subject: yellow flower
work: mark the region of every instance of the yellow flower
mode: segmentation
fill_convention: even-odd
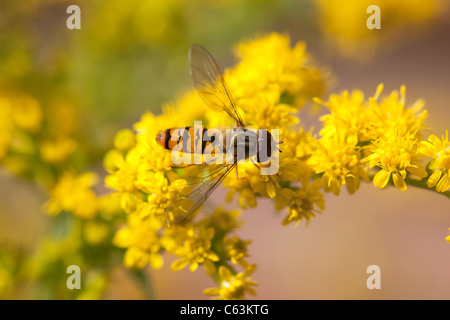
[[[356,136],[360,142],[368,140],[367,133],[368,126],[371,121],[371,115],[366,110],[364,99],[364,95],[361,91],[355,90],[351,94],[347,91],[345,91],[341,94],[331,94],[328,102],[324,102],[318,99],[313,99],[318,103],[324,105],[329,109],[331,113],[323,116],[319,119],[325,124],[319,134],[323,137],[332,137],[345,134],[349,136]]]
[[[311,218],[317,216],[315,215],[321,211],[317,209],[324,210],[325,205],[322,193],[319,192],[320,183],[319,179],[310,184],[312,185],[307,185],[305,188],[294,191],[290,201],[289,207],[286,211],[290,214],[284,218],[282,225],[287,225],[292,222],[295,222],[295,226],[297,226],[301,219],[306,219],[306,224],[308,224]]]
[[[380,188],[384,188],[388,183],[391,177],[397,189],[404,191],[408,188],[405,180],[408,172],[420,178],[427,176],[426,170],[420,167],[417,157],[417,151],[418,143],[415,134],[406,133],[395,130],[386,133],[384,138],[374,142],[370,150],[372,152],[367,158],[370,167],[378,166],[382,169],[376,173],[373,179],[374,185]]]
[[[115,170],[112,175],[107,176],[105,179],[106,186],[107,186],[121,192],[133,192],[137,190],[135,184],[137,173],[137,167],[139,166],[140,162],[139,156],[136,150],[132,149],[127,155],[125,159],[118,153],[111,153],[111,164],[107,164],[110,170]]]
[[[345,136],[345,132],[341,135],[339,131],[335,136],[329,137],[325,137],[317,141],[317,149],[313,152],[311,157],[308,159],[308,163],[317,174],[322,174],[321,180],[324,190],[328,192],[331,190],[335,195],[339,195],[340,191],[341,185],[346,184],[348,192],[352,194],[359,189],[361,178],[368,180],[367,175],[367,171],[362,161],[363,156],[356,137],[354,136]]]
[[[252,286],[257,286],[257,283],[252,280],[249,276],[254,270],[255,266],[250,267],[245,271],[233,276],[228,268],[224,266],[219,266],[219,275],[221,280],[219,288],[209,288],[204,290],[204,294],[212,296],[218,296],[215,298],[222,300],[241,300],[245,299],[245,294],[248,293],[252,295],[256,295],[256,293]]]
[[[31,97],[23,96],[12,100],[11,108],[12,118],[16,126],[21,129],[32,132],[36,132],[40,129],[43,116],[42,110],[38,102]]]
[[[77,144],[73,139],[62,137],[52,140],[45,140],[41,143],[40,150],[42,159],[47,162],[52,163],[56,163],[61,162],[67,159],[67,157],[75,151]]]
[[[388,135],[394,130],[401,130],[405,132],[414,133],[418,139],[420,136],[420,131],[423,127],[423,124],[428,115],[428,111],[423,109],[425,104],[424,100],[418,100],[411,106],[406,109],[406,87],[402,85],[399,92],[395,90],[388,96],[379,101],[378,97],[381,93],[384,85],[380,84],[374,97],[369,99],[368,113],[371,120],[368,132],[369,137],[373,140],[384,137],[385,133]]]
[[[147,201],[152,211],[153,217],[159,218],[163,222],[166,218],[166,210],[169,206],[178,196],[182,197],[181,192],[186,187],[186,181],[182,179],[177,179],[169,183],[169,180],[160,172],[153,173],[149,172],[139,177],[137,183],[138,188],[148,194]],[[172,219],[173,212],[169,212],[168,214]],[[181,208],[171,208],[174,210],[183,209]],[[146,216],[141,214],[142,218]]]
[[[102,223],[94,221],[89,221],[83,226],[83,230],[84,238],[89,244],[93,245],[97,245],[105,242],[109,234],[110,230],[109,226],[105,223]]]
[[[56,215],[63,211],[71,212],[76,216],[86,219],[92,218],[96,213],[98,209],[98,199],[94,192],[90,189],[98,180],[96,175],[91,172],[84,173],[78,176],[68,172],[63,174],[54,187],[50,190],[50,200],[46,203],[45,207],[48,213],[52,215]]]
[[[206,228],[201,226],[196,229],[192,226],[187,230],[186,237],[183,246],[176,249],[174,254],[182,258],[172,262],[171,268],[174,272],[180,270],[189,264],[190,271],[195,271],[201,263],[203,264],[207,273],[210,274],[214,274],[216,269],[213,262],[219,261],[219,257],[215,252],[211,250],[211,239],[213,238],[215,231],[213,228]]]
[[[247,246],[251,244],[253,242],[251,241],[245,241],[236,236],[232,238],[230,238],[226,236],[223,241],[224,245],[224,248],[227,254],[230,258],[233,264],[241,263],[244,259],[250,255],[247,252]]]
[[[430,135],[427,141],[422,141],[420,144],[419,152],[425,156],[433,159],[428,168],[433,171],[427,182],[428,187],[432,188],[436,187],[436,191],[441,192],[447,191],[450,187],[450,143],[448,137],[448,132],[447,130],[444,138],[444,134],[441,139],[434,135]]]
[[[227,201],[231,202],[234,195],[239,192],[238,201],[241,207],[245,209],[247,206],[252,207],[256,206],[256,195],[266,198],[273,198],[276,202],[278,197],[282,197],[280,183],[290,184],[290,182],[301,181],[310,176],[310,170],[303,162],[293,158],[280,158],[283,159],[276,175],[261,175],[260,169],[253,165],[239,165],[239,179],[232,177],[225,178],[224,187],[231,188],[227,195]]]
[[[359,187],[361,178],[369,181],[367,163],[371,168],[377,166],[381,168],[374,177],[374,184],[381,188],[386,186],[392,174],[394,183],[397,188],[404,191],[407,187],[405,180],[407,171],[422,179],[425,174],[425,170],[419,167],[417,153],[417,142],[420,137],[420,132],[427,114],[426,110],[422,110],[424,105],[423,101],[419,100],[411,108],[405,108],[405,86],[401,87],[400,92],[394,91],[387,97],[379,99],[384,86],[380,83],[374,96],[365,101],[362,92],[354,91],[351,95],[346,91],[340,95],[331,95],[329,101],[325,103],[317,99],[316,101],[324,104],[330,109],[331,113],[320,118],[324,123],[324,127],[321,131],[322,138],[316,142],[316,148],[313,152],[308,162],[317,174],[322,174],[322,181],[325,191],[331,190],[335,195],[339,194],[341,185],[345,183],[350,194],[354,193]]]
[[[113,243],[117,246],[124,248],[127,248],[124,258],[124,262],[127,267],[131,267],[144,268],[149,263],[151,267],[156,269],[162,267],[163,263],[163,259],[161,253],[161,242],[157,231],[163,226],[158,220],[150,220],[144,221],[139,217],[135,215],[128,215],[128,226],[121,229],[116,233],[113,239]]]
[[[294,48],[290,48],[290,40],[288,36],[276,33],[272,33],[265,36],[239,44],[235,50],[236,56],[242,60],[236,67],[226,72],[225,78],[229,85],[231,91],[236,97],[238,105],[245,103],[245,99],[267,99],[266,97],[275,96],[278,102],[284,93],[294,98],[294,105],[298,107],[302,106],[308,98],[323,95],[325,84],[323,72],[316,67],[312,61],[310,54],[306,50],[306,45],[302,42],[297,43]]]
[[[240,210],[226,210],[220,207],[215,209],[212,215],[208,216],[199,223],[201,223],[208,227],[213,227],[216,231],[216,233],[221,233],[226,234],[242,226],[242,222],[237,221],[241,214]]]
[[[123,129],[118,132],[115,137],[114,142],[114,146],[117,150],[121,150],[122,151],[131,149],[135,144],[135,136],[133,132],[129,129]]]

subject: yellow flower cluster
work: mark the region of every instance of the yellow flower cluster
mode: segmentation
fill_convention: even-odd
[[[314,2],[317,8],[320,17],[318,20],[322,31],[326,38],[326,43],[331,44],[342,54],[350,57],[364,59],[371,55],[382,44],[386,44],[390,41],[397,38],[400,31],[411,33],[411,29],[421,25],[431,24],[442,15],[447,4],[444,0],[431,0],[426,2],[419,0],[388,0],[376,2],[369,0],[361,0],[357,1],[345,0],[320,0]],[[380,8],[382,36],[375,30],[371,30],[366,27],[366,20],[371,16],[367,12],[367,8],[372,5],[376,5]]]
[[[320,133],[322,137],[315,142],[315,148],[308,162],[316,173],[322,175],[321,179],[324,190],[331,190],[334,194],[339,195],[341,185],[346,184],[348,192],[352,194],[359,188],[361,179],[369,182],[373,173],[372,168],[378,169],[373,178],[374,185],[383,189],[389,182],[391,177],[394,184],[398,189],[404,191],[407,187],[405,181],[408,173],[420,178],[426,177],[427,172],[419,163],[420,130],[428,113],[423,109],[423,102],[419,101],[409,108],[405,106],[405,87],[401,87],[400,94],[395,90],[387,97],[379,99],[383,88],[380,84],[374,97],[364,100],[363,92],[357,91],[350,93],[346,91],[340,95],[331,95],[328,102],[321,102],[332,112],[322,117],[324,126]]]
[[[219,288],[209,288],[204,290],[204,294],[214,296],[218,299],[223,300],[240,300],[245,299],[246,295],[244,294],[248,293],[252,295],[256,295],[256,291],[252,287],[258,285],[248,276],[255,270],[255,266],[252,267],[243,272],[233,275],[227,267],[221,266],[219,269],[220,280],[221,279]]]
[[[71,212],[76,216],[81,218],[90,219],[97,213],[99,202],[97,196],[91,189],[97,182],[97,176],[93,173],[88,172],[77,176],[68,172],[63,175],[50,192],[50,199],[46,205],[47,212],[52,215],[56,215],[63,211]]]
[[[0,163],[14,173],[24,176],[31,176],[35,179],[43,182],[46,187],[51,186],[56,178],[50,167],[53,166],[57,168],[66,162],[76,151],[77,143],[73,137],[75,126],[76,117],[74,108],[70,105],[55,103],[51,103],[44,108],[35,98],[23,93],[13,94],[0,94]]]
[[[121,204],[128,217],[128,224],[115,235],[114,244],[126,248],[125,261],[126,266],[144,267],[148,263],[156,269],[163,264],[161,252],[165,251],[180,258],[171,265],[171,270],[176,271],[188,266],[192,272],[202,265],[206,272],[214,277],[222,287],[218,292],[208,291],[223,298],[244,298],[244,292],[254,292],[249,286],[254,284],[248,277],[256,267],[247,262],[249,241],[243,240],[233,233],[240,225],[238,211],[228,211],[221,208],[214,210],[212,214],[197,220],[188,219],[181,224],[166,228],[166,215],[173,215],[167,208],[189,188],[187,181],[179,176],[179,169],[173,171],[170,152],[160,147],[155,140],[158,131],[177,127],[192,126],[196,120],[202,120],[206,128],[224,127],[232,124],[232,119],[225,114],[207,110],[196,92],[192,91],[172,105],[164,106],[162,115],[156,116],[147,112],[134,127],[136,135],[129,130],[120,131],[114,140],[114,148],[105,157],[104,164],[109,173],[105,180],[106,185],[116,190],[121,198]],[[224,186],[229,189],[226,200],[231,201],[236,193],[242,208],[257,206],[257,197],[273,198],[279,211],[286,208],[288,215],[283,223],[308,219],[323,207],[322,196],[316,184],[309,183],[313,173],[305,163],[307,144],[311,135],[293,127],[298,121],[295,112],[306,100],[323,93],[325,85],[325,75],[311,61],[310,55],[306,52],[304,43],[299,43],[293,49],[287,36],[274,33],[258,39],[242,43],[235,48],[240,62],[233,68],[226,70],[224,76],[246,124],[254,128],[280,129],[280,136],[290,137],[283,145],[284,150],[280,157],[280,167],[276,176],[263,176],[255,166],[246,164],[239,165],[239,180],[232,174],[225,179]],[[244,270],[237,274],[232,265],[238,266]]]
[[[32,144],[30,143],[30,139],[27,133],[35,133],[41,128],[43,113],[41,108],[37,101],[30,97],[22,95],[12,96],[1,94],[0,99],[0,159],[4,159],[8,152],[15,152],[13,151],[28,153],[32,153]]]
[[[291,47],[287,36],[274,33],[258,39],[244,42],[236,47],[236,53],[240,60],[237,65],[225,71],[224,77],[245,123],[252,128],[278,129],[283,151],[278,157],[279,169],[275,175],[260,175],[260,169],[251,164],[238,164],[238,180],[233,173],[224,178],[223,187],[228,190],[225,198],[229,203],[236,197],[240,208],[256,207],[260,198],[273,199],[274,209],[286,211],[282,225],[297,224],[302,220],[307,222],[325,207],[322,191],[339,194],[343,184],[351,195],[359,189],[361,181],[372,181],[376,187],[383,188],[391,183],[404,192],[409,184],[420,186],[420,180],[429,175],[428,187],[444,193],[449,187],[449,148],[448,135],[441,140],[432,135],[427,142],[421,141],[423,124],[427,116],[423,101],[419,100],[411,106],[406,106],[405,87],[382,97],[383,85],[378,87],[374,96],[367,99],[359,90],[331,95],[326,103],[315,97],[324,91],[326,80],[325,74],[312,63],[303,43]],[[115,245],[126,249],[125,265],[143,268],[148,262],[154,269],[163,266],[162,251],[177,256],[170,268],[175,271],[188,267],[193,272],[201,266],[217,281],[218,288],[206,289],[204,293],[222,299],[243,299],[246,293],[254,294],[253,286],[257,284],[249,278],[256,266],[247,262],[249,242],[234,234],[241,223],[238,219],[241,213],[218,208],[208,215],[202,214],[190,216],[178,224],[167,224],[186,203],[182,201],[190,189],[189,175],[196,171],[196,167],[176,168],[172,166],[170,152],[159,146],[155,139],[159,131],[171,128],[192,126],[194,121],[201,120],[207,128],[231,125],[233,120],[224,113],[208,111],[195,92],[190,92],[172,105],[165,106],[161,115],[145,114],[134,127],[135,133],[127,129],[119,132],[114,140],[114,149],[107,153],[103,163],[110,174],[105,178],[106,185],[114,189],[121,200],[121,207],[127,214],[127,225],[117,232],[114,241]],[[295,125],[300,121],[296,112],[308,99],[324,105],[331,112],[321,118],[323,125],[319,137]],[[425,167],[424,157],[429,157],[433,160]],[[244,269],[237,272],[236,267]]]

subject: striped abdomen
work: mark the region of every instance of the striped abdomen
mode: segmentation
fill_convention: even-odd
[[[216,129],[208,129],[201,127],[187,127],[183,128],[174,128],[161,131],[157,134],[156,139],[157,143],[168,150],[176,150],[185,153],[192,153],[205,154],[217,147],[225,153],[231,154],[234,163],[255,156],[256,162],[260,163],[265,162],[270,159],[277,145],[269,131],[262,129],[256,131],[243,128],[230,130],[226,134]],[[239,150],[243,151],[240,156]],[[227,140],[224,135],[227,135]]]
[[[156,139],[157,143],[163,147],[168,150],[173,150],[178,145],[180,149],[179,151],[190,153],[199,153],[203,154],[208,145],[215,142],[215,138],[213,130],[209,130],[205,128],[201,127],[187,127],[183,128],[174,128],[161,131],[157,134]]]

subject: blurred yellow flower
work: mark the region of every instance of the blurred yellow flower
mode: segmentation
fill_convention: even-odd
[[[22,96],[16,98],[11,101],[11,112],[12,118],[16,126],[21,129],[28,131],[35,132],[40,129],[43,117],[43,113],[41,108],[38,102],[34,99],[30,97],[26,96]]]
[[[44,161],[51,163],[56,163],[64,161],[68,158],[68,156],[74,152],[76,148],[77,144],[75,140],[68,138],[61,137],[54,140],[45,140],[41,142],[40,148],[41,156]]]
[[[220,288],[209,288],[204,290],[205,295],[218,296],[215,298],[222,300],[241,300],[245,299],[245,294],[248,293],[252,295],[256,295],[255,291],[252,287],[258,285],[248,276],[255,270],[255,266],[250,267],[245,271],[233,276],[228,268],[224,266],[219,266],[220,284]]]
[[[96,245],[103,243],[107,240],[107,237],[110,232],[110,228],[107,224],[96,221],[89,220],[84,224],[83,228],[83,232],[84,238],[89,244]]]
[[[163,259],[160,253],[161,245],[158,232],[162,225],[158,220],[149,220],[144,223],[141,221],[140,217],[133,215],[129,215],[128,218],[129,225],[119,230],[115,235],[113,241],[115,245],[123,248],[127,248],[124,259],[125,265],[129,267],[135,266],[139,268],[144,268],[149,263],[151,267],[156,269],[162,267],[163,263]]]
[[[243,223],[236,220],[241,216],[241,212],[238,210],[226,210],[220,206],[219,208],[215,209],[212,215],[210,215],[203,219],[201,222],[205,224],[206,227],[213,227],[216,231],[216,233],[227,234],[236,229],[242,226]]]
[[[317,6],[319,17],[319,25],[324,35],[327,44],[331,44],[344,56],[363,60],[373,56],[374,52],[382,45],[390,46],[404,33],[411,35],[410,28],[416,28],[421,25],[428,25],[433,23],[437,19],[441,17],[447,4],[445,1],[439,0],[422,1],[420,0],[388,0],[376,2],[369,0],[350,1],[348,0],[321,0],[312,2]],[[370,15],[367,12],[367,8],[372,5],[376,5],[380,7],[381,23],[381,29],[382,33],[367,28],[366,22]]]
[[[132,192],[136,191],[135,181],[137,174],[137,168],[139,164],[139,156],[136,150],[132,150],[127,154],[125,160],[120,154],[114,153],[112,160],[111,167],[109,167],[110,170],[114,170],[113,174],[106,177],[105,180],[106,186],[107,186],[121,192]]]
[[[311,218],[317,216],[315,215],[325,209],[325,204],[324,200],[323,195],[319,190],[321,183],[317,180],[310,183],[312,184],[305,187],[305,188],[294,191],[292,196],[290,200],[289,207],[286,211],[290,214],[283,219],[282,225],[287,225],[292,222],[295,222],[295,227],[302,219],[306,219],[306,225],[308,224]]]
[[[118,132],[115,137],[114,142],[114,147],[118,150],[125,151],[131,149],[135,144],[135,136],[133,132],[129,129],[123,129]]]
[[[215,252],[211,250],[211,240],[213,237],[215,232],[213,228],[206,228],[201,226],[197,229],[190,227],[186,233],[187,238],[184,241],[183,246],[177,248],[173,254],[182,257],[172,263],[171,268],[173,271],[177,271],[189,265],[190,271],[195,271],[201,263],[203,264],[207,273],[210,274],[214,274],[216,269],[213,262],[219,261],[219,257]]]
[[[247,252],[247,246],[251,244],[253,242],[251,241],[245,241],[236,236],[232,238],[230,238],[226,236],[224,239],[224,248],[226,252],[230,258],[232,263],[234,264],[241,263],[245,263],[243,259],[249,256]]]
[[[97,175],[91,172],[84,173],[78,176],[69,172],[65,172],[61,177],[54,187],[50,192],[50,200],[46,203],[45,208],[48,213],[52,215],[56,215],[63,211],[72,212],[75,216],[86,219],[92,218],[96,213],[98,209],[98,198],[91,188],[98,180]]]

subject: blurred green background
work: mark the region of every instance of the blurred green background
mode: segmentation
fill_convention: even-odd
[[[333,77],[328,93],[357,88],[371,96],[379,83],[384,83],[387,92],[406,84],[408,104],[424,97],[429,114],[429,133],[440,135],[449,127],[450,75],[450,34],[449,11],[445,1],[354,1],[234,0],[204,1],[200,0],[82,1],[47,0],[17,1],[0,0],[0,95],[24,94],[35,98],[52,123],[49,130],[57,131],[75,121],[70,136],[77,141],[76,155],[69,165],[79,171],[92,170],[103,176],[102,157],[111,146],[116,132],[133,124],[147,111],[159,113],[163,104],[173,101],[191,88],[187,60],[188,47],[193,43],[200,43],[209,49],[223,68],[233,65],[233,46],[243,40],[274,31],[290,34],[293,43],[303,40],[319,64],[329,70]],[[450,298],[448,271],[450,264],[450,245],[444,241],[450,221],[448,201],[440,195],[409,189],[405,194],[395,190],[379,191],[365,184],[356,195],[326,196],[327,210],[307,227],[283,227],[271,204],[245,212],[241,238],[254,240],[249,252],[259,267],[253,276],[260,284],[257,299],[345,298],[394,299]],[[31,170],[20,177],[5,169],[0,170],[0,260],[9,272],[0,272],[0,298],[74,298],[65,287],[65,263],[71,263],[70,255],[57,263],[47,264],[45,256],[71,251],[66,247],[55,249],[51,244],[36,246],[50,230],[64,233],[64,225],[72,222],[70,217],[60,216],[55,218],[44,215],[41,208],[47,197],[40,180],[47,181],[50,172],[37,177],[31,173],[45,171],[34,163]],[[170,272],[170,257],[163,270],[145,270],[153,285],[151,297],[163,299],[203,299],[202,290],[214,284],[203,272]],[[91,288],[101,288],[94,298],[144,298],[143,290],[129,272],[119,263],[104,266],[98,258],[99,270],[90,274]],[[365,287],[366,267],[372,264],[380,265],[382,273],[382,290],[370,291]],[[368,30],[365,24],[367,6],[378,2],[381,8],[381,30]],[[66,7],[76,3],[81,9],[81,30],[68,30]],[[21,266],[26,259],[29,269],[52,267],[33,276],[23,276]],[[318,115],[304,112],[305,126],[318,125]],[[67,117],[56,116],[61,105],[71,107]],[[110,266],[108,281],[97,275]],[[213,200],[222,204],[224,194],[218,191]],[[108,248],[114,257],[109,262],[120,258],[120,253]],[[13,158],[4,168],[10,168],[17,158]]]

